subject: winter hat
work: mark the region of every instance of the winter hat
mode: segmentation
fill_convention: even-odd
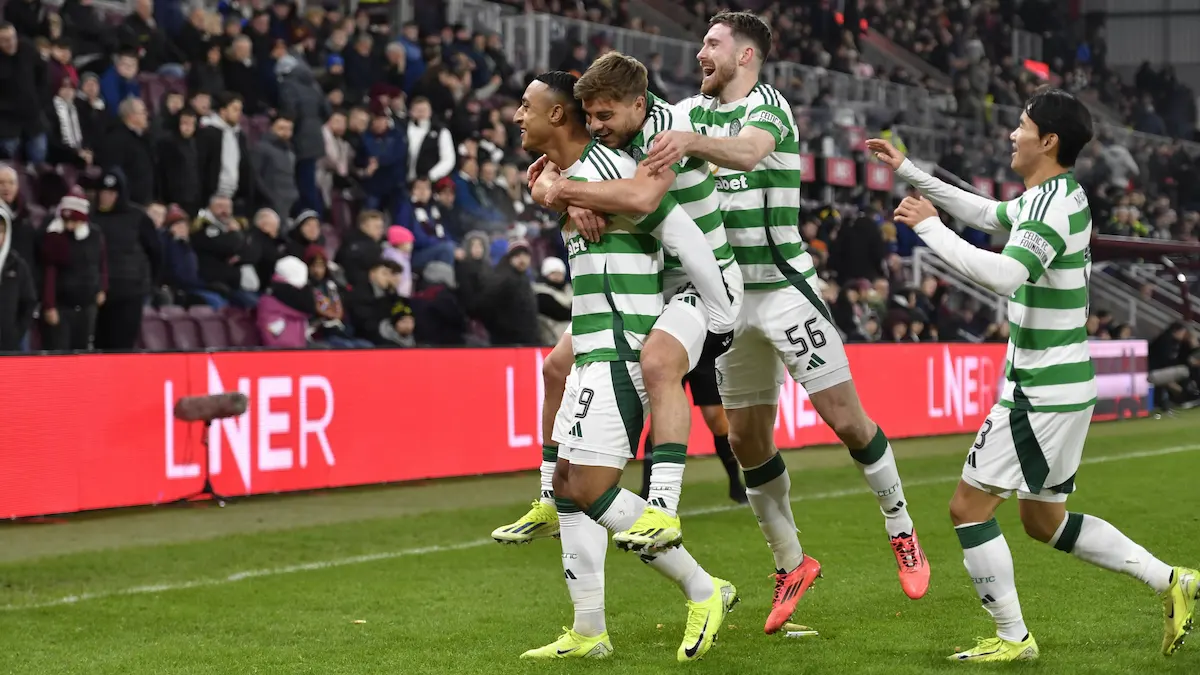
[[[171,204],[168,209],[167,213],[164,218],[163,225],[167,228],[180,221],[187,221],[189,218],[187,213],[177,204]]]
[[[541,273],[543,277],[547,277],[551,274],[555,272],[566,274],[566,265],[561,258],[551,256],[544,259],[541,266]]]
[[[401,318],[405,316],[412,316],[413,312],[410,306],[402,300],[398,300],[392,307],[390,315],[391,321],[394,323]]]
[[[99,183],[99,190],[107,190],[120,191],[121,179],[120,175],[112,171],[105,171],[101,177]]]
[[[510,255],[514,254],[521,250],[531,254],[531,248],[529,243],[526,239],[518,238],[519,239],[514,239],[509,242],[508,251]]]
[[[87,221],[90,209],[90,205],[83,191],[80,187],[74,186],[67,195],[63,197],[58,206],[58,215],[65,221]]]
[[[387,240],[390,245],[397,247],[406,243],[411,243],[415,240],[413,233],[405,227],[398,225],[393,225],[388,228],[387,233]]]
[[[302,288],[308,283],[308,267],[304,262],[293,256],[288,256],[278,260],[275,266],[275,278],[295,288]]]
[[[443,261],[431,261],[425,265],[422,274],[422,279],[429,284],[440,284],[452,288],[457,288],[455,271],[453,266]]]
[[[315,244],[311,244],[306,247],[303,254],[304,260],[306,263],[310,263],[315,259],[320,258],[328,262],[328,254],[322,246]]]
[[[335,66],[344,66],[344,61],[343,57],[337,54],[332,54],[327,57],[326,66],[327,68],[331,68]]]
[[[308,219],[315,219],[320,220],[320,215],[314,210],[308,209],[299,213],[293,221],[295,227],[301,227]]]

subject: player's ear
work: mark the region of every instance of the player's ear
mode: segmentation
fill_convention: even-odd
[[[563,105],[559,104],[555,104],[551,109],[549,115],[549,120],[551,124],[556,126],[560,124],[565,114],[565,109]]]
[[[738,65],[743,66],[749,66],[755,57],[755,51],[752,45],[747,44],[741,48],[738,61]]]

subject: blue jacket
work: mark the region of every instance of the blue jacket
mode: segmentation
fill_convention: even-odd
[[[190,243],[177,240],[170,236],[169,232],[164,231],[162,235],[165,264],[165,273],[168,283],[182,290],[189,291],[203,290],[205,286],[199,275],[199,266],[197,256]]]
[[[102,98],[109,114],[114,116],[118,115],[118,107],[123,100],[130,97],[141,97],[140,84],[136,80],[124,80],[117,72],[115,66],[110,66],[100,79],[100,89]]]
[[[414,236],[414,250],[421,250],[442,243],[455,243],[449,231],[441,224],[440,209],[435,202],[417,205],[410,200],[403,204],[396,220],[398,224],[411,231]],[[423,211],[423,218],[418,218],[418,210]]]
[[[461,173],[456,173],[453,178],[456,188],[455,205],[472,218],[491,223],[503,221],[503,216],[496,210],[487,208],[476,198],[471,183],[462,177]]]
[[[368,192],[377,196],[389,194],[397,187],[403,187],[407,176],[407,136],[399,129],[393,128],[378,136],[369,132],[363,135],[364,157],[359,158],[359,163],[364,166],[369,158],[376,158],[379,165],[373,176],[367,180],[365,187]]]

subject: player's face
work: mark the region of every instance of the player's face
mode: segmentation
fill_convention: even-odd
[[[555,108],[554,98],[545,83],[535,80],[528,86],[514,115],[513,121],[520,128],[522,149],[542,152],[551,138],[553,127],[551,116]]]
[[[623,148],[633,139],[645,118],[646,100],[644,96],[639,96],[628,102],[623,102],[604,100],[583,101],[583,107],[588,117],[588,127],[593,136],[606,146],[615,149]]]
[[[1018,127],[1011,133],[1012,149],[1011,167],[1018,175],[1025,176],[1032,172],[1037,165],[1039,157],[1045,153],[1046,149],[1045,144],[1049,139],[1041,138],[1036,124],[1023,111]]]
[[[697,56],[703,75],[700,92],[709,96],[717,96],[732,79],[736,73],[739,49],[729,26],[722,24],[716,24],[710,28],[704,39],[703,46]]]

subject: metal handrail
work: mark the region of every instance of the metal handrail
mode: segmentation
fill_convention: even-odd
[[[993,308],[996,321],[1007,315],[1008,299],[977,283],[955,270],[933,252],[924,247],[918,247],[913,250],[912,261],[913,280],[919,284],[926,274],[930,273],[949,283],[957,290],[986,306]]]

